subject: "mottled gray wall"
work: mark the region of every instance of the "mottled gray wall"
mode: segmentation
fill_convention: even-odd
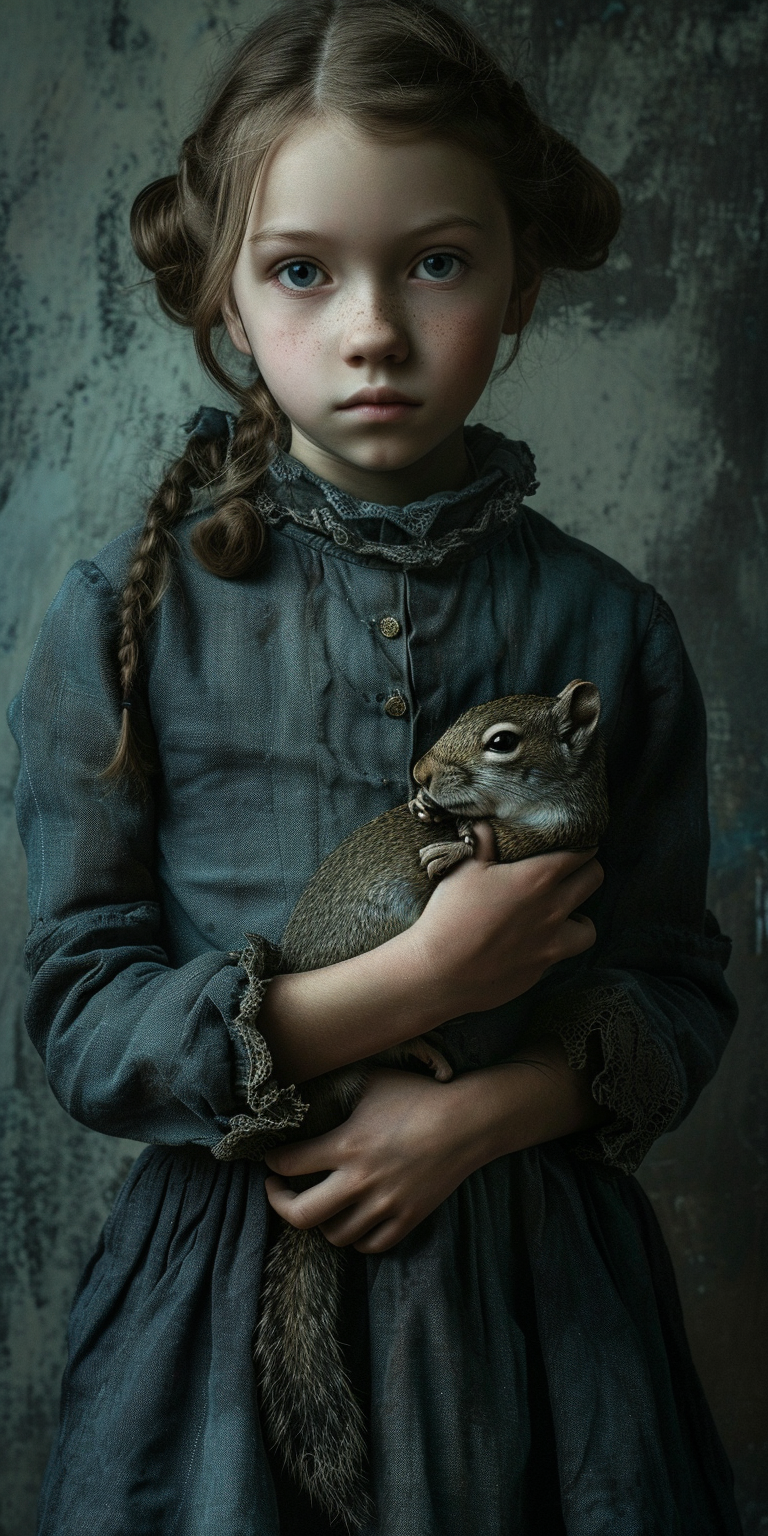
[[[748,1536],[768,1528],[765,1068],[768,883],[764,780],[766,753],[765,320],[762,168],[766,153],[760,71],[768,22],[767,5],[710,0],[635,5],[615,0],[525,0],[518,6],[475,0],[472,14],[509,44],[528,38],[520,62],[551,113],[618,182],[628,207],[624,234],[609,269],[552,294],[519,368],[491,390],[480,415],[532,442],[541,470],[537,507],[657,583],[679,616],[707,697],[712,738],[713,906],[735,941],[732,980],[742,1001],[743,1021],[716,1080],[681,1131],[659,1142],[642,1171],[673,1250],[695,1355],[737,1473]],[[126,234],[130,199],[147,178],[169,169],[212,60],[259,8],[233,0],[6,0],[4,107],[7,169],[2,206],[7,257],[2,286],[3,468],[0,646],[4,700],[17,688],[44,611],[68,566],[132,521],[192,405],[216,395],[200,378],[188,338],[162,321],[136,280]],[[77,1277],[135,1148],[74,1126],[56,1106],[23,1031],[24,871],[10,800],[16,768],[13,744],[2,735],[2,1111],[4,1208],[1,1442],[5,1471],[1,1536],[26,1536],[55,1417],[67,1308]]]

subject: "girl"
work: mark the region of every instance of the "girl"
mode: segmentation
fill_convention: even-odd
[[[503,335],[518,343],[544,274],[599,266],[619,223],[614,187],[538,115],[463,23],[423,0],[313,0],[265,21],[243,44],[181,155],[179,171],[146,188],[134,206],[133,239],[168,315],[192,328],[202,362],[239,404],[238,415],[203,409],[135,531],[73,569],[49,612],[11,719],[23,755],[17,807],[28,855],[31,905],[29,1026],[60,1101],[85,1125],[150,1142],[121,1193],[74,1301],[60,1431],[45,1480],[39,1530],[46,1536],[266,1536],[331,1529],[261,1437],[251,1349],[270,1210],[349,1249],[342,1327],[349,1369],[367,1417],[377,1536],[721,1536],[739,1531],[727,1467],[687,1351],[669,1260],[645,1197],[630,1175],[655,1136],[681,1120],[716,1067],[735,1013],[721,970],[729,946],[703,908],[707,846],[702,703],[670,611],[649,587],[521,505],[536,483],[529,449],[464,421],[486,385]],[[600,856],[559,854],[498,866],[489,829],[480,827],[478,856],[444,880],[415,927],[367,955],[312,973],[264,981],[259,942],[239,952],[245,929],[277,942],[297,895],[320,861],[351,829],[409,795],[412,762],[471,704],[513,692],[554,693],[576,675],[596,681],[603,699],[613,819]],[[317,1141],[280,1146],[305,1111],[297,1084],[450,1020],[445,1046],[466,1069],[447,1085],[408,1072],[378,1071],[348,1123]],[[252,370],[240,383],[213,342],[225,330]],[[321,1172],[327,1177],[296,1195],[286,1176]]]

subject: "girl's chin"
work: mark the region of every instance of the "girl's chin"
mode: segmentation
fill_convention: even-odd
[[[320,464],[325,459],[329,471],[333,462],[346,467],[353,472],[377,475],[402,473],[438,451],[454,433],[452,429],[446,436],[443,416],[436,427],[433,412],[431,422],[416,422],[417,411],[406,407],[406,418],[387,420],[359,420],[343,422],[340,431],[335,415],[330,423],[295,425],[291,452],[322,475],[327,471]]]
[[[396,432],[394,422],[388,431],[386,426],[375,427],[373,431],[330,444],[327,450],[356,468],[374,473],[399,472],[407,469],[437,450],[445,440],[444,434],[421,435],[414,432]]]

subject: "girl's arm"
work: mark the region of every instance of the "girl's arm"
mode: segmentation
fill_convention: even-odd
[[[595,921],[598,939],[580,964],[545,977],[533,1017],[533,1028],[558,1034],[570,1065],[583,1069],[592,1060],[594,1097],[611,1112],[580,1148],[586,1156],[633,1173],[658,1135],[674,1128],[685,1118],[716,1069],[737,1017],[737,1007],[723,974],[731,948],[706,905],[709,846],[706,768],[706,717],[701,693],[673,615],[664,600],[656,593],[651,619],[626,678],[618,717],[608,748],[610,823],[600,851],[606,881],[589,909]]]
[[[278,1176],[267,1180],[267,1194],[274,1209],[297,1228],[319,1226],[331,1242],[339,1246],[354,1245],[360,1252],[381,1253],[402,1239],[474,1171],[499,1156],[595,1126],[606,1116],[592,1097],[589,1075],[569,1068],[562,1044],[554,1037],[540,1039],[524,1059],[501,1066],[470,1072],[445,1085],[413,1073],[377,1070],[348,1122],[314,1141],[282,1146],[267,1153],[267,1164]],[[284,1182],[287,1176],[333,1170],[318,1184],[298,1195]]]
[[[496,864],[493,833],[487,824],[478,824],[476,857],[453,871],[437,888],[420,919],[404,933],[368,953],[318,971],[277,977],[271,982],[258,1021],[268,1041],[278,1078],[298,1082],[390,1047],[467,1012],[486,1010],[529,991],[549,966],[582,953],[594,943],[595,931],[591,921],[571,914],[599,888],[603,873],[591,853],[554,853],[508,865]]]
[[[162,911],[157,887],[154,803],[123,784],[108,787],[99,776],[113,754],[120,718],[116,669],[118,608],[114,589],[95,562],[82,562],[68,574],[44,621],[21,693],[11,705],[10,721],[22,755],[15,803],[28,862],[28,893],[32,923],[25,952],[32,981],[26,1007],[26,1023],[57,1099],[75,1119],[104,1133],[171,1145],[195,1144],[212,1149],[230,1134],[232,1120],[246,1107],[240,1084],[248,1067],[236,1025],[244,988],[244,973],[230,954],[212,948],[179,967],[171,965],[163,947]],[[287,1092],[269,1106],[276,1128],[300,1124],[301,1114]]]

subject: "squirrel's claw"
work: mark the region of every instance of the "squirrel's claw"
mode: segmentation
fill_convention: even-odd
[[[428,825],[439,824],[444,821],[445,817],[440,808],[434,803],[424,789],[420,789],[417,793],[408,803],[408,809],[415,818]]]

